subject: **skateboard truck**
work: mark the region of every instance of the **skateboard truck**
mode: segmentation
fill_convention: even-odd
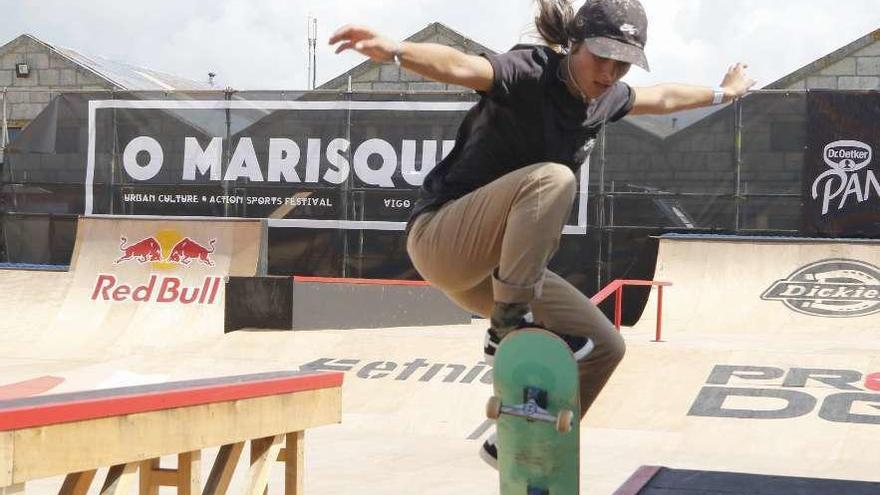
[[[566,433],[572,429],[573,412],[569,410],[562,410],[555,416],[546,411],[547,403],[547,391],[534,387],[526,387],[523,391],[524,403],[511,406],[503,405],[500,397],[494,396],[489,399],[486,409],[487,418],[497,419],[503,414],[523,418],[530,422],[538,421],[555,424],[557,432]],[[542,492],[534,492],[538,495]]]

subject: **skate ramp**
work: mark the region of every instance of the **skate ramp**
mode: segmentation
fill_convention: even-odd
[[[612,494],[641,465],[662,465],[674,468],[878,482],[876,465],[880,465],[880,341],[867,323],[850,327],[850,318],[819,318],[824,324],[779,325],[779,300],[756,301],[747,293],[765,284],[740,280],[766,256],[747,244],[742,254],[733,246],[725,256],[698,242],[681,248],[672,259],[661,252],[658,278],[676,283],[667,293],[665,343],[652,342],[654,325],[622,330],[628,346],[626,357],[582,425],[582,494]],[[65,379],[52,392],[70,391],[292,369],[344,371],[343,424],[309,431],[306,446],[306,490],[312,494],[461,493],[498,494],[497,474],[482,464],[475,454],[492,427],[484,418],[484,404],[491,392],[491,369],[481,361],[485,320],[456,326],[278,332],[241,331],[223,335],[221,325],[178,307],[177,320],[190,323],[185,327],[150,324],[151,312],[131,316],[122,336],[110,329],[107,339],[95,338],[93,332],[58,334],[57,319],[71,308],[64,305],[73,292],[94,289],[95,277],[124,254],[120,249],[121,230],[114,226],[103,242],[113,245],[98,256],[112,258],[109,264],[87,268],[77,262],[70,274],[0,272],[30,293],[1,299],[17,305],[2,331],[4,353],[0,358],[0,386],[36,380],[45,386],[48,375]],[[30,344],[51,331],[69,340],[55,343],[48,358]],[[783,266],[778,277],[767,268],[767,288],[798,270],[793,266]],[[60,479],[29,486],[31,493],[57,492]],[[146,239],[163,228],[149,224],[128,239]],[[138,264],[137,278],[167,271],[148,264]],[[114,320],[86,314],[82,308],[77,313],[100,328]],[[719,302],[751,304],[750,318]],[[717,293],[710,281],[727,286],[726,296]],[[724,260],[738,260],[740,269],[725,269]],[[152,338],[124,334],[149,330]],[[64,296],[44,302],[43,293]],[[792,321],[810,321],[796,311]],[[679,291],[689,299],[673,300]],[[257,262],[244,268],[256,271]]]
[[[880,288],[880,274],[873,271],[880,263],[877,242],[700,236],[664,236],[660,240],[655,279],[674,283],[663,294],[663,342],[654,342],[656,291],[652,293],[641,319],[634,327],[622,329],[628,346],[627,355],[587,418],[585,436],[603,460],[583,465],[596,493],[611,493],[641,465],[700,470],[877,482],[880,477],[873,466],[880,465],[880,447],[872,439],[880,435],[880,329],[875,290]]]
[[[13,322],[5,330],[20,337],[26,335],[32,349],[38,349],[41,357],[62,356],[87,357],[97,352],[103,358],[128,354],[139,349],[164,349],[171,343],[181,343],[223,333],[224,277],[265,274],[266,244],[266,225],[261,220],[180,220],[149,218],[84,217],[78,222],[77,237],[69,273],[3,272],[4,285],[23,282],[32,295],[44,281],[51,281],[51,287],[44,297],[37,296],[38,308],[22,294],[16,298],[21,314],[36,321]]]
[[[242,331],[223,334],[222,283],[216,295],[195,296],[195,290],[209,286],[216,277],[260,275],[263,269],[265,229],[261,222],[109,218],[82,218],[70,273],[0,270],[0,305],[8,317],[0,327],[0,391],[7,399],[45,394],[83,391],[293,369],[345,371],[348,375],[344,391],[344,426],[309,431],[306,456],[308,493],[409,493],[414,486],[427,486],[426,493],[472,492],[492,494],[496,477],[476,459],[476,450],[487,432],[483,411],[489,391],[490,368],[481,361],[484,324],[435,327],[289,332]],[[174,247],[188,237],[204,249],[193,250],[191,259],[170,260]],[[60,478],[30,484],[29,493],[57,492]],[[166,300],[160,300],[164,279],[178,280],[164,287],[179,287],[179,291],[165,290]],[[146,247],[131,252],[128,248],[139,243]],[[347,466],[345,477],[339,475],[339,465]],[[142,300],[133,300],[138,289]],[[185,296],[182,287],[193,288]]]
[[[876,241],[678,235],[661,237],[654,280],[671,280],[675,285],[664,292],[663,325],[668,331],[693,330],[712,332],[809,334],[826,329],[837,329],[834,334],[847,338],[877,338],[880,325],[880,242]],[[646,328],[655,323],[656,292],[654,291],[636,328]]]

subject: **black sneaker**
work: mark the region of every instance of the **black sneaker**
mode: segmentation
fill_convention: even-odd
[[[594,345],[592,341],[585,337],[560,334],[555,334],[567,343],[576,361],[579,361],[587,356],[592,352]],[[495,330],[490,327],[486,332],[484,343],[484,361],[490,365],[494,365],[494,357],[501,340]]]
[[[497,333],[490,327],[486,331],[484,342],[484,360],[488,365],[493,365],[494,361],[494,356],[497,351],[497,348],[501,340]]]
[[[479,452],[480,458],[495,470],[498,470],[497,448],[496,441],[496,434],[492,433],[486,441],[482,445]]]

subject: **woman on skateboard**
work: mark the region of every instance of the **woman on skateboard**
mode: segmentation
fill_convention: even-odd
[[[671,84],[632,88],[621,80],[633,65],[649,70],[644,50],[647,39],[647,17],[639,0],[587,0],[576,13],[567,0],[538,0],[537,30],[549,46],[518,45],[505,54],[473,56],[443,45],[393,41],[365,27],[348,25],[338,30],[329,40],[340,52],[351,48],[380,63],[395,63],[426,78],[475,89],[482,97],[462,121],[453,150],[427,176],[408,225],[408,252],[418,272],[464,309],[491,319],[484,350],[490,363],[501,337],[519,327],[537,324],[565,338],[579,362],[581,413],[587,411],[624,355],[625,344],[609,320],[579,290],[546,268],[557,247],[576,194],[575,173],[587,159],[602,127],[627,115],[662,114],[725,103],[745,94],[755,83],[746,76],[744,64],[731,66],[718,88]],[[481,456],[496,467],[497,453],[493,435],[482,445]]]

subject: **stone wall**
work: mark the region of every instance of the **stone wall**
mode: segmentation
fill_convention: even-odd
[[[7,117],[10,127],[22,127],[37,116],[47,105],[54,95],[62,91],[79,90],[106,90],[112,87],[110,83],[88,70],[73,63],[28,35],[23,35],[0,48],[0,88],[7,88]],[[26,77],[17,77],[15,65],[20,63],[27,63],[31,73]]]
[[[818,69],[808,74],[803,78],[786,85],[784,89],[826,89],[849,90],[880,90],[880,40],[878,40],[844,58],[822,68],[822,59],[816,62]],[[880,38],[880,32],[874,37]]]

